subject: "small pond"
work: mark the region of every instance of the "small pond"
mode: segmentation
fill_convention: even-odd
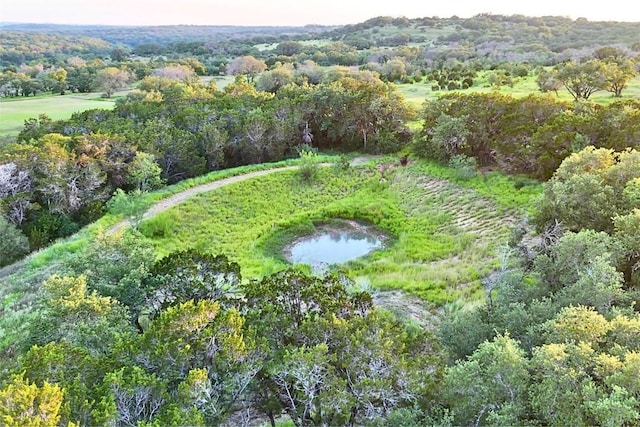
[[[377,249],[383,248],[385,236],[360,223],[353,221],[342,221],[336,225],[327,225],[319,226],[315,234],[298,239],[285,248],[285,256],[291,263],[310,264],[315,273],[326,271],[327,267],[333,264],[343,263],[366,255]]]

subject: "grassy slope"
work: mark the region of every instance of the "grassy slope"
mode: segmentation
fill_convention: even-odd
[[[14,264],[0,269],[0,351],[4,350],[28,329],[28,321],[35,312],[34,308],[39,295],[41,283],[53,274],[63,275],[68,273],[65,269],[66,263],[77,254],[82,254],[87,245],[98,234],[103,232],[122,220],[122,216],[116,213],[108,213],[97,221],[85,227],[75,235],[62,239]],[[212,172],[203,176],[183,181],[179,183],[145,195],[136,203],[142,208],[182,191],[199,185],[254,171],[280,167],[295,164],[295,159],[269,164],[252,165]]]

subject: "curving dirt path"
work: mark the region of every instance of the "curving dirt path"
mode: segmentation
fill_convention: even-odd
[[[286,166],[267,169],[230,177],[204,184],[189,188],[159,201],[151,206],[143,215],[143,219],[148,219],[177,205],[183,202],[192,196],[256,177],[266,175],[273,173],[297,169],[299,166]],[[16,263],[0,268],[0,282],[9,276],[23,269],[34,254],[34,252]],[[108,234],[119,232],[131,225],[131,220],[125,219],[109,227],[107,231]],[[352,166],[360,165],[379,157],[370,155],[365,155],[354,158],[350,161]],[[331,165],[331,163],[320,163],[320,166],[326,166]]]
[[[183,202],[194,195],[206,192],[235,183],[256,177],[266,175],[277,172],[292,170],[298,168],[298,166],[285,166],[257,171],[231,177],[192,187],[161,200],[151,206],[144,214],[142,219],[148,219],[177,205]],[[115,224],[108,229],[107,233],[112,234],[132,225],[130,220],[125,219]],[[364,164],[378,157],[371,155],[364,155],[353,158],[350,162],[351,166],[355,166]],[[333,163],[320,163],[319,166],[329,166]]]
[[[189,188],[159,201],[153,204],[143,215],[143,219],[150,218],[179,204],[191,197],[197,194],[210,191],[224,186],[256,177],[273,173],[295,169],[299,166],[285,166],[251,172],[244,174],[230,177],[204,184]],[[0,268],[0,281],[24,268],[31,256],[38,252],[34,252],[21,260],[7,266]],[[108,234],[116,233],[132,225],[129,219],[125,219],[111,226],[107,231]]]
[[[143,219],[148,219],[177,205],[185,201],[195,195],[206,192],[232,184],[256,177],[289,170],[297,169],[298,166],[281,167],[251,172],[244,174],[230,177],[192,187],[161,200],[152,205],[143,215]],[[127,227],[131,226],[131,220],[125,219],[115,224],[108,229],[107,234],[115,233]]]

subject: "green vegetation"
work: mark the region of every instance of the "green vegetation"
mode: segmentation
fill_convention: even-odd
[[[640,331],[639,316],[634,306],[637,300],[637,257],[627,244],[637,248],[638,204],[627,200],[614,207],[617,229],[612,229],[609,217],[599,224],[592,222],[591,215],[579,210],[571,198],[580,196],[565,186],[593,182],[589,198],[597,199],[632,186],[639,174],[637,150],[620,154],[621,161],[613,160],[615,154],[608,150],[587,148],[564,161],[550,182],[544,185],[544,197],[537,221],[544,229],[539,253],[529,254],[523,246],[523,266],[512,271],[504,271],[490,283],[486,303],[472,311],[460,312],[448,319],[439,331],[455,362],[445,373],[445,381],[456,422],[464,424],[473,419],[499,420],[500,424],[520,424],[532,418],[551,425],[561,425],[569,421],[575,425],[633,425],[639,418],[637,397],[629,389],[629,374],[637,368],[638,340],[629,336]],[[552,201],[563,207],[554,218],[549,216]],[[589,179],[595,175],[608,177],[600,181]],[[485,411],[486,402],[491,402],[492,409]],[[565,225],[579,231],[564,231]],[[579,223],[570,224],[569,218]]]
[[[453,186],[465,218],[489,205],[496,211],[511,210],[538,191],[505,190],[511,179],[495,174],[455,181],[458,170],[420,162],[390,170],[371,164],[354,168],[321,167],[316,181],[308,182],[291,170],[233,184],[189,201],[142,225],[143,232],[183,234],[167,254],[154,261],[152,242],[135,232],[99,236],[67,263],[65,277],[53,276],[44,282],[44,294],[30,320],[32,327],[17,342],[27,350],[0,393],[11,420],[43,413],[46,419],[95,423],[153,420],[166,425],[219,423],[251,405],[272,421],[285,415],[298,426],[318,422],[346,424],[350,418],[375,425],[391,421],[409,425],[439,422],[462,425],[478,419],[514,425],[542,422],[558,426],[570,418],[577,425],[604,425],[614,418],[622,426],[638,419],[637,381],[639,317],[633,308],[635,278],[622,274],[619,264],[637,239],[637,209],[638,152],[629,150],[618,163],[613,152],[588,148],[566,159],[545,189],[544,202],[558,195],[556,181],[581,180],[591,169],[610,180],[598,192],[621,192],[628,198],[619,207],[616,232],[581,231],[545,235],[540,247],[531,247],[514,235],[491,275],[484,280],[486,302],[445,316],[437,331],[445,352],[438,349],[436,336],[412,323],[400,323],[386,312],[372,306],[372,296],[344,276],[312,277],[291,269],[251,280],[252,259],[261,248],[265,256],[282,242],[289,224],[299,232],[309,226],[302,214],[313,217],[313,205],[319,203],[317,218],[351,209],[378,225],[420,238],[409,225],[414,221],[428,227],[426,213],[436,206],[447,216],[446,201]],[[249,272],[225,256],[213,256],[206,248],[181,248],[195,236],[233,249]],[[279,232],[263,222],[274,221],[275,203],[301,212]],[[389,249],[372,256],[372,265],[399,255],[394,246],[408,254],[416,245],[404,245],[400,236]],[[250,238],[253,227],[265,237],[249,250],[236,242]],[[472,224],[465,232],[482,234],[490,240],[499,236]],[[444,249],[438,244],[415,248],[424,255]],[[231,215],[226,230],[211,219]],[[191,215],[206,227],[186,229]],[[541,224],[558,224],[557,218],[537,217]],[[232,226],[246,218],[244,230]],[[367,410],[384,406],[392,413]],[[169,217],[173,225],[158,229]],[[214,237],[226,231],[229,239]]]
[[[472,89],[473,90],[458,89],[450,91],[433,91],[428,83],[398,83],[398,90],[402,93],[406,100],[416,107],[420,107],[426,101],[434,100],[443,95],[450,93],[460,93],[462,94],[471,92],[478,93],[500,93],[519,98],[528,96],[539,91],[536,81],[536,76],[531,76],[518,79],[514,82],[513,86],[505,85],[496,88],[489,85],[483,77],[488,72],[481,72]],[[630,81],[621,98],[616,98],[612,94],[605,91],[599,91],[594,93],[589,99],[593,102],[602,105],[606,105],[621,100],[632,100],[640,98],[640,75]],[[559,101],[563,101],[567,102],[573,99],[569,93],[561,87],[555,97]]]
[[[111,107],[28,117],[16,137],[3,138],[0,148],[0,424],[9,425],[207,426],[248,424],[365,426],[464,425],[633,426],[640,422],[640,252],[640,93],[638,24],[483,14],[467,19],[377,17],[357,25],[333,28],[156,27],[139,29],[54,27],[0,29],[0,105],[4,121],[17,118],[4,107],[69,101],[101,88],[106,98],[129,83],[136,86]],[[291,242],[345,220],[356,220],[387,236],[384,248],[313,276],[310,265],[289,265],[282,250]]]
[[[53,120],[65,120],[70,118],[72,114],[91,109],[111,109],[115,105],[113,101],[100,98],[99,93],[91,94],[71,94],[63,96],[46,96],[30,97],[26,99],[4,99],[0,100],[0,136],[17,135],[23,127],[26,120],[30,118],[37,117],[41,114],[45,114]]]
[[[316,179],[309,183],[293,172],[285,172],[243,182],[198,196],[141,224],[141,232],[151,239],[160,255],[190,248],[205,252],[229,254],[232,260],[239,263],[246,277],[260,277],[286,267],[281,251],[287,241],[301,231],[313,229],[313,224],[337,218],[360,219],[374,224],[391,235],[393,243],[365,260],[355,261],[339,270],[355,280],[360,277],[376,289],[403,289],[438,304],[461,297],[455,284],[464,283],[460,288],[470,297],[480,289],[480,279],[496,266],[499,246],[508,243],[509,228],[530,205],[532,199],[538,192],[538,186],[515,189],[513,180],[493,174],[484,180],[479,178],[459,184],[430,176],[430,170],[455,180],[455,171],[419,163],[403,168],[388,158],[379,163],[382,172],[370,166],[337,173],[334,168],[321,168]]]
[[[0,348],[7,350],[24,332],[23,328],[29,327],[28,320],[33,314],[33,299],[37,294],[43,280],[46,280],[53,271],[63,271],[74,258],[83,254],[89,243],[106,236],[105,230],[115,226],[123,219],[141,218],[143,213],[154,203],[197,186],[216,182],[230,177],[267,169],[293,165],[295,161],[290,160],[276,163],[253,165],[212,172],[203,176],[183,181],[178,184],[166,187],[159,191],[139,194],[134,193],[114,198],[109,205],[109,211],[97,221],[83,228],[77,233],[67,238],[61,239],[37,252],[32,253],[28,258],[0,270],[0,300],[2,301],[3,313],[0,323]],[[20,242],[24,246],[24,237],[15,236],[15,231],[12,240],[7,239],[5,243]],[[11,253],[14,257],[21,252],[11,249]],[[330,159],[323,157],[319,158],[325,161]],[[121,236],[123,233],[114,233]]]
[[[53,121],[46,115],[27,120],[15,142],[1,145],[0,185],[3,197],[0,201],[2,212],[29,240],[31,250],[40,249],[55,239],[69,235],[102,215],[105,202],[117,191],[148,190],[201,175],[209,171],[249,164],[278,161],[290,157],[304,145],[314,143],[314,147],[385,153],[396,151],[409,142],[410,134],[405,124],[412,114],[392,85],[355,73],[333,81],[311,86],[287,85],[275,94],[258,90],[241,74],[221,91],[194,78],[179,79],[157,76],[143,78],[139,88],[119,100],[113,110],[89,110],[75,114],[68,120]],[[313,161],[302,164],[302,171],[314,173]]]
[[[509,225],[529,207],[534,195],[539,193],[539,186],[526,186],[516,190],[516,180],[495,174],[455,183],[455,171],[434,164],[414,163],[408,167],[388,171],[384,177],[392,182],[381,182],[382,174],[371,164],[363,169],[320,167],[318,178],[312,183],[303,182],[296,172],[281,172],[239,183],[197,196],[141,224],[141,231],[150,237],[156,248],[156,257],[192,247],[212,254],[224,253],[240,264],[246,277],[260,277],[287,267],[281,252],[284,245],[299,232],[312,229],[314,223],[337,217],[356,218],[374,223],[395,237],[393,246],[372,256],[375,266],[367,266],[368,262],[355,262],[345,271],[382,288],[405,289],[438,304],[460,297],[474,300],[483,274],[496,266],[500,248],[509,239]],[[61,269],[76,256],[85,253],[87,245],[122,218],[138,217],[151,204],[199,185],[262,169],[295,164],[289,161],[278,164],[255,165],[215,172],[168,187],[158,192],[132,196],[135,206],[123,206],[116,197],[111,204],[111,212],[70,239],[60,241],[30,257],[25,266],[3,272],[2,286],[5,309],[2,327],[9,345],[21,332],[15,325],[24,324],[24,316],[30,312],[30,304],[24,297],[32,295],[51,270]],[[457,290],[450,287],[459,279],[468,285]],[[402,197],[407,192],[413,192],[412,200]],[[336,158],[319,157],[321,161],[336,161]],[[396,162],[390,158],[380,163],[389,165]],[[419,280],[434,275],[425,285]]]
[[[496,167],[513,174],[524,174],[540,179],[548,179],[564,159],[571,154],[589,145],[613,149],[635,148],[638,144],[634,136],[639,129],[637,100],[620,101],[604,106],[589,104],[561,102],[549,95],[530,95],[523,98],[517,98],[496,92],[486,94],[476,93],[454,93],[445,95],[426,104],[423,113],[422,128],[414,142],[414,151],[420,156],[440,161],[448,161],[457,154],[475,158],[479,165]],[[625,124],[620,128],[613,124],[619,120]]]

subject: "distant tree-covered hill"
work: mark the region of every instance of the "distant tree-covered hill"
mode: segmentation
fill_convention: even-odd
[[[8,31],[3,26],[0,32],[0,59],[5,62],[19,65],[33,60],[52,59],[59,55],[67,56],[106,53],[112,48],[112,44],[98,37],[91,37],[74,34],[59,34],[40,31],[36,32],[13,29]]]
[[[636,51],[640,51],[640,22],[592,22],[582,18],[575,20],[568,18],[555,16],[531,17],[520,15],[505,16],[501,15],[482,14],[466,19],[455,17],[446,18],[430,17],[410,19],[406,18],[377,17],[358,24],[343,26],[329,31],[325,35],[329,38],[363,46],[381,46],[418,45],[428,49],[434,58],[439,55],[462,60],[478,57],[489,57],[505,61],[522,61],[537,62],[566,60],[582,54],[582,50],[592,50],[598,47],[612,45]]]
[[[310,33],[315,34],[336,28],[332,27],[314,25],[300,26],[245,26],[213,25],[209,26],[197,25],[136,26],[124,26],[84,25],[80,26],[70,25],[40,24],[2,24],[0,28],[0,33],[19,31],[29,33],[56,35],[66,37],[87,37],[100,39],[107,43],[126,46],[132,48],[144,43],[153,43],[164,44],[185,41],[208,41],[215,40],[248,39],[255,37],[270,37],[273,42],[285,37],[291,37],[303,35]]]
[[[33,60],[39,55],[94,53],[102,56],[105,49],[121,46],[143,55],[164,55],[187,54],[203,57],[220,55],[221,48],[228,61],[229,57],[257,53],[251,49],[259,45],[267,45],[261,50],[263,56],[271,54],[282,56],[282,52],[268,46],[290,41],[327,41],[340,42],[359,53],[352,63],[361,65],[369,61],[373,54],[384,60],[383,50],[407,47],[420,50],[415,56],[427,65],[455,60],[462,61],[477,59],[494,63],[521,62],[548,65],[589,56],[594,50],[604,46],[614,46],[635,57],[640,51],[640,22],[592,22],[582,18],[576,20],[555,16],[533,17],[518,15],[510,16],[482,14],[469,18],[440,18],[436,17],[410,18],[377,17],[358,24],[341,26],[195,26],[185,25],[163,26],[84,26],[41,24],[0,24],[0,58],[4,65],[16,65]]]

